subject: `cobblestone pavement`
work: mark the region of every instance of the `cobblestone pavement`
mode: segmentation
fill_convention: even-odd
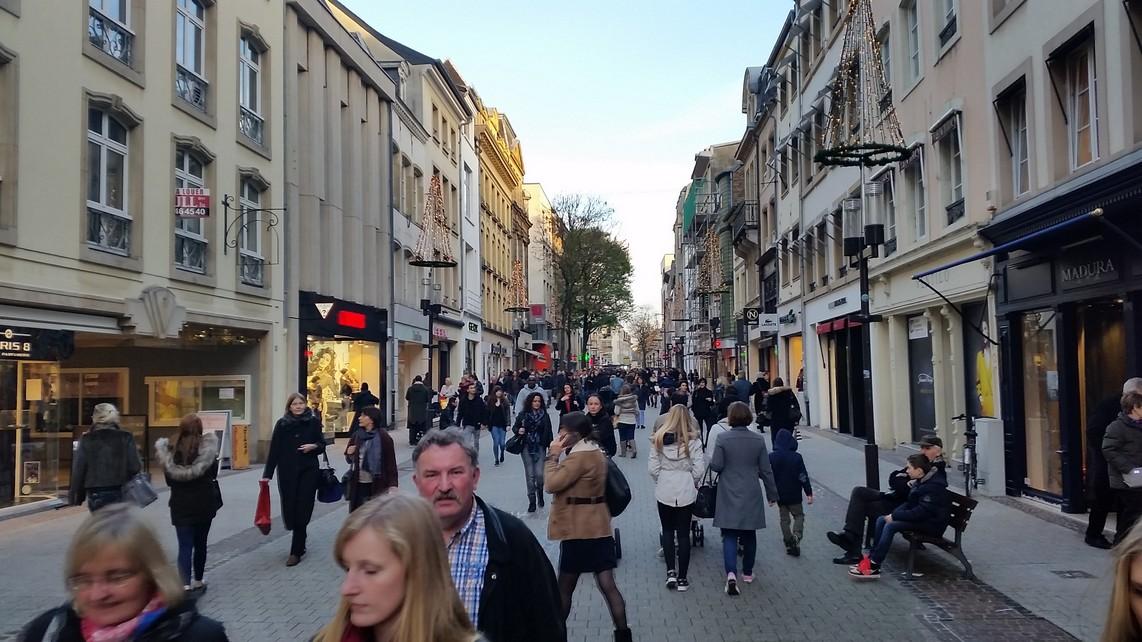
[[[770,528],[760,531],[756,581],[735,598],[724,595],[720,538],[707,519],[705,546],[693,549],[689,593],[668,592],[664,587],[665,567],[657,556],[658,521],[645,460],[648,431],[639,431],[639,458],[619,460],[635,495],[634,503],[614,522],[621,530],[623,557],[616,575],[636,640],[933,640],[1074,639],[1067,633],[986,584],[959,579],[958,570],[937,551],[926,555],[923,578],[904,582],[896,571],[875,582],[850,580],[845,568],[830,563],[836,551],[822,535],[841,521],[845,504],[837,490],[818,485],[816,504],[806,507],[806,537],[801,558],[788,557],[781,542],[776,509],[767,509]],[[308,640],[333,612],[341,574],[332,561],[330,545],[345,514],[345,505],[321,506],[309,529],[309,553],[298,567],[285,568],[288,537],[278,522],[268,538],[249,527],[254,495],[246,490],[260,475],[252,470],[224,480],[229,506],[217,540],[212,541],[207,576],[210,588],[199,604],[204,612],[224,622],[233,641]],[[42,517],[15,528],[0,523],[0,640],[12,639],[15,630],[37,612],[64,599],[59,569],[67,539],[82,516],[79,512],[60,517]],[[546,511],[527,515],[522,466],[512,455],[502,466],[492,467],[489,443],[486,436],[481,454],[484,463],[479,492],[486,500],[523,518],[556,560],[557,544],[546,541]],[[597,642],[611,639],[611,625],[604,603],[590,578],[581,578],[569,624],[570,640]],[[165,500],[146,509],[157,526],[165,529]],[[888,570],[901,570],[905,548],[899,544],[888,562]],[[411,491],[410,464],[404,462],[400,486]],[[860,466],[860,454],[853,454],[851,466]]]

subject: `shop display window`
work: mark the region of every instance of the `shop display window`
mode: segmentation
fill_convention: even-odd
[[[1053,310],[1040,310],[1022,314],[1023,348],[1023,387],[1026,439],[1026,461],[1027,473],[1025,484],[1031,488],[1058,496],[1062,496],[1062,459],[1057,453],[1062,449],[1059,410],[1060,391],[1057,353],[1056,314]]]
[[[70,433],[64,441],[59,438],[59,368],[56,362],[0,360],[0,508],[33,501],[55,498],[67,483],[60,475],[60,455],[64,446],[70,447]]]
[[[175,427],[184,415],[203,410],[229,410],[235,423],[249,422],[251,416],[250,407],[250,377],[246,375],[232,376],[203,376],[147,377],[145,381],[148,387],[148,424],[153,427]]]
[[[360,392],[362,383],[368,383],[372,394],[381,397],[381,347],[379,343],[359,340],[333,339],[312,337],[308,338],[306,355],[307,361],[306,384],[309,403],[321,419],[326,433],[345,433],[350,431],[354,414],[353,401],[355,395]]]

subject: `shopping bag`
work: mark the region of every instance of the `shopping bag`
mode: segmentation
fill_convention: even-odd
[[[260,488],[257,503],[254,521],[255,526],[265,535],[269,535],[271,528],[271,512],[269,482],[268,480],[260,480]]]
[[[323,452],[323,457],[325,466],[320,468],[320,474],[316,496],[318,501],[325,503],[333,503],[341,501],[344,496],[344,487],[342,483],[338,478],[334,469],[330,463],[327,456]]]
[[[145,507],[157,500],[157,493],[151,484],[146,473],[140,472],[122,486],[122,493],[125,499],[141,508]]]

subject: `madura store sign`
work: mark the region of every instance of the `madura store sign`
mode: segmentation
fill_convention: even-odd
[[[1088,254],[1075,260],[1060,260],[1058,264],[1059,274],[1059,281],[1062,289],[1069,290],[1101,283],[1116,281],[1119,277],[1119,267],[1120,259],[1104,255],[1100,256],[1092,256]]]

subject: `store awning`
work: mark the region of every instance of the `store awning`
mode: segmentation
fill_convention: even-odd
[[[841,331],[851,327],[859,327],[862,323],[847,317],[844,317],[816,324],[816,334],[824,334],[837,331]]]
[[[521,347],[519,350],[532,356],[537,357],[544,357],[541,353],[533,350]]]

